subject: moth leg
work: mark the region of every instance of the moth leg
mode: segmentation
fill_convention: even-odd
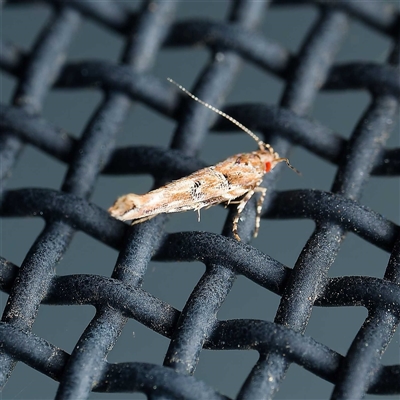
[[[255,192],[259,192],[261,193],[259,198],[257,202],[256,217],[255,226],[254,237],[257,237],[259,230],[261,217],[262,207],[265,197],[267,190],[267,188],[260,187],[256,187],[254,190]]]
[[[152,215],[141,218],[136,219],[131,222],[131,226],[142,223],[143,222],[147,221],[155,217],[157,214],[156,215]]]
[[[232,229],[235,239],[239,241],[241,240],[238,234],[237,228],[241,212],[242,212],[247,203],[250,199],[254,193],[254,189],[247,192],[247,193],[239,203],[237,207],[237,213],[233,221],[233,229]]]
[[[241,200],[234,200],[230,199],[224,203],[224,208],[230,207],[229,206],[229,205],[234,204],[240,204],[241,202]]]
[[[200,208],[197,209],[198,217],[198,222],[200,222]]]
[[[226,201],[225,204],[225,208],[226,208],[231,204],[238,204],[242,201],[240,200],[234,200],[230,199]]]

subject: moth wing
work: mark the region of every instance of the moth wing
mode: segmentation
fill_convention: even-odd
[[[135,220],[163,213],[172,213],[191,210],[196,210],[225,202],[231,201],[244,194],[248,190],[243,190],[242,186],[230,182],[228,176],[220,171],[218,167],[224,163],[221,163],[214,167],[208,167],[195,172],[188,176],[169,183],[164,186],[142,195],[129,194],[118,199],[110,211],[116,218],[124,220]]]

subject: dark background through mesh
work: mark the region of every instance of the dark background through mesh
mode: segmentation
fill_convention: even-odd
[[[1,280],[3,315],[1,325],[1,382],[4,399],[65,398],[186,398],[299,399],[342,398],[353,399],[400,393],[400,362],[398,333],[400,264],[399,195],[400,158],[398,121],[399,81],[399,11],[395,2],[327,2],[201,1],[21,1],[1,1],[1,193]],[[302,172],[301,178],[282,165],[266,176],[263,186],[268,187],[259,237],[252,240],[256,202],[248,203],[240,223],[241,244],[232,239],[231,222],[236,209],[217,206],[203,212],[200,224],[193,212],[160,217],[132,228],[109,217],[106,210],[118,196],[129,192],[140,193],[237,153],[255,150],[257,144],[233,126],[184,96],[165,80],[168,75],[257,132]]]

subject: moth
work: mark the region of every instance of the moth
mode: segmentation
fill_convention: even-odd
[[[198,212],[198,220],[200,220],[200,209],[206,208],[223,203],[227,206],[232,203],[237,205],[237,212],[233,222],[233,235],[239,242],[238,224],[241,213],[248,202],[255,193],[260,194],[257,204],[254,237],[256,237],[259,229],[262,206],[267,189],[260,186],[265,174],[270,172],[279,162],[284,162],[292,169],[298,172],[290,163],[287,158],[280,158],[278,154],[270,145],[265,143],[249,129],[232,117],[198,98],[169,77],[168,80],[193,99],[218,114],[230,121],[244,131],[258,143],[258,150],[248,153],[240,153],[232,156],[214,166],[210,166],[195,172],[190,175],[171,182],[159,188],[141,195],[131,193],[118,198],[108,212],[115,218],[124,221],[132,221],[132,225],[144,222],[162,213],[174,213],[193,210]]]

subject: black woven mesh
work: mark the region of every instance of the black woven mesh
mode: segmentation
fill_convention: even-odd
[[[304,2],[318,9],[319,14],[295,55],[256,32],[269,2],[245,0],[230,3],[227,21],[207,20],[175,21],[174,14],[178,1],[142,2],[134,12],[124,2],[100,1],[53,1],[42,2],[53,10],[48,23],[27,53],[10,43],[1,42],[1,67],[18,81],[11,105],[1,104],[1,216],[6,217],[41,217],[46,224],[19,267],[1,257],[1,289],[10,294],[0,323],[1,346],[1,386],[5,386],[18,360],[60,382],[56,398],[83,399],[91,392],[141,392],[152,398],[182,398],[203,399],[224,398],[216,389],[192,375],[205,350],[253,349],[259,353],[259,359],[243,379],[238,399],[270,398],[280,387],[291,363],[296,363],[321,378],[335,384],[332,398],[359,399],[366,394],[400,394],[400,365],[383,366],[381,358],[394,335],[400,317],[400,227],[357,201],[370,177],[400,176],[400,148],[386,149],[385,144],[397,113],[400,90],[399,71],[399,14],[389,3],[352,1],[324,2]],[[235,209],[231,208],[221,235],[203,232],[165,233],[165,216],[131,227],[111,218],[104,209],[88,202],[100,174],[152,174],[157,186],[204,166],[197,158],[214,115],[188,99],[164,80],[149,73],[159,53],[173,47],[205,45],[211,52],[210,62],[202,69],[192,90],[202,99],[220,107],[247,126],[261,133],[285,157],[293,146],[301,147],[338,166],[330,191],[310,190],[275,191],[274,186],[280,171],[267,175],[263,185],[268,189],[262,219],[304,218],[317,224],[292,269],[248,244],[254,228],[255,202],[248,203],[238,229],[243,242],[234,241],[231,230]],[[150,259],[164,261],[201,261],[207,268],[181,312],[141,288]],[[80,88],[95,87],[105,94],[78,140],[39,116],[45,97],[52,88]],[[95,305],[96,314],[70,355],[31,331],[41,304]],[[366,89],[372,97],[348,141],[317,121],[306,118],[319,90]],[[304,334],[314,306],[332,307],[362,306],[368,309],[368,316],[345,355]],[[135,146],[116,148],[115,139],[133,101],[139,102],[179,122],[170,148]],[[163,366],[138,362],[110,363],[104,361],[130,317],[171,340]],[[58,275],[53,272],[78,230],[120,251],[111,277],[95,275]],[[282,298],[274,321],[245,319],[219,321],[216,316],[239,274]],[[69,165],[60,190],[25,188],[7,190],[7,180],[24,145],[31,145]],[[382,278],[344,276],[328,279],[328,272],[348,231],[391,254]],[[224,107],[221,101],[236,78],[242,63],[250,63],[282,80],[285,88],[278,106],[244,104]],[[64,56],[80,22],[86,18],[124,37],[125,43],[119,62],[86,60],[75,64]],[[345,37],[348,23],[355,20],[389,39],[391,47],[386,63],[366,62],[335,64],[335,56]],[[216,132],[233,129],[229,122],[218,118],[212,128]],[[33,1],[8,1],[5,6],[25,6]],[[278,1],[271,6],[292,5],[302,2]]]

